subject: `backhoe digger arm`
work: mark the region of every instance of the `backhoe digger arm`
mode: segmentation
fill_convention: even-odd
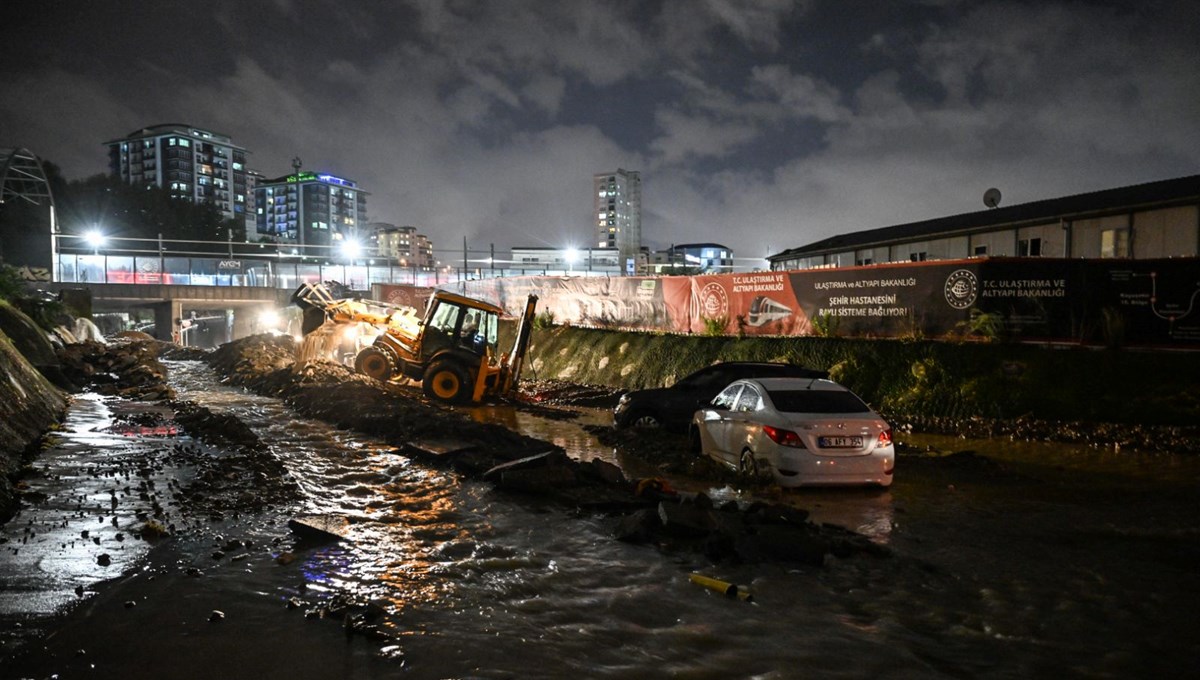
[[[515,386],[519,380],[525,356],[528,350],[538,297],[534,294],[530,294],[527,299],[526,304],[519,321],[513,347],[507,358],[507,362],[503,375],[503,383],[500,390],[500,394],[508,394]]]

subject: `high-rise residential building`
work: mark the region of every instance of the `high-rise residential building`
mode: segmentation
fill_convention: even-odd
[[[635,262],[641,246],[641,200],[642,194],[640,172],[619,169],[614,172],[595,174],[593,178],[593,190],[596,233],[595,246],[602,248],[616,248],[627,270],[631,262]]]
[[[284,177],[258,180],[255,192],[256,232],[258,236],[273,239],[280,243],[296,244],[302,246],[332,246],[358,237],[367,225],[366,193],[353,181],[324,173],[298,172]]]
[[[156,125],[131,132],[123,138],[108,141],[110,173],[133,186],[157,186],[169,190],[172,196],[198,203],[205,202],[212,203],[228,218],[243,218],[249,211],[246,206],[253,204],[246,183],[246,149],[234,144],[228,136],[184,124],[169,124]]]
[[[413,226],[398,226],[383,222],[373,222],[368,225],[366,232],[379,255],[405,266],[412,266],[424,270],[432,270],[434,265],[432,242],[424,235],[417,232],[417,228]]]
[[[247,241],[257,240],[255,238],[257,226],[257,212],[255,208],[256,202],[256,190],[258,183],[265,179],[262,173],[252,169],[246,169],[247,209],[245,215],[245,230]]]

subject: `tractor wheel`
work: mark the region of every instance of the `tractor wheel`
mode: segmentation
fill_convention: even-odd
[[[469,399],[471,392],[471,385],[463,368],[452,362],[440,361],[433,364],[425,373],[423,381],[423,390],[426,396],[452,403],[462,403]]]
[[[366,347],[357,354],[354,365],[356,371],[380,381],[388,381],[394,373],[395,368],[391,359],[387,353],[375,347]]]

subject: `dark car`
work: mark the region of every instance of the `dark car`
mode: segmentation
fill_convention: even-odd
[[[827,372],[789,364],[757,362],[724,362],[705,367],[683,378],[670,387],[633,391],[622,396],[614,411],[614,425],[619,428],[628,427],[661,428],[681,431],[685,430],[694,412],[711,401],[726,386],[738,379],[776,377],[828,378]]]

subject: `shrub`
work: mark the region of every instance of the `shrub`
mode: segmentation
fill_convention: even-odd
[[[813,335],[819,337],[837,337],[840,319],[832,314],[821,312],[811,320]]]
[[[718,337],[723,335],[728,324],[728,317],[720,317],[718,318],[702,318],[704,325],[703,335],[713,337]]]
[[[984,312],[973,307],[968,320],[959,322],[955,327],[964,335],[972,335],[981,337],[989,341],[995,341],[999,339],[1002,326],[1002,320],[999,314],[995,313]]]
[[[536,314],[533,321],[533,328],[538,329],[548,329],[553,327],[555,319],[554,314],[551,310],[545,310]]]

